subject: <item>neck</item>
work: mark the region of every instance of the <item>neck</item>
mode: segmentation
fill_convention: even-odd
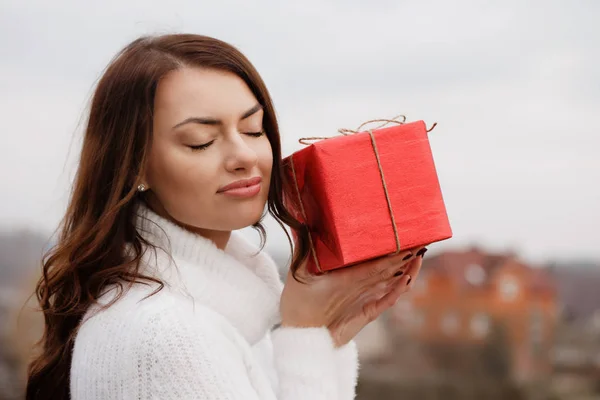
[[[228,243],[231,236],[231,231],[222,231],[208,230],[187,225],[183,225],[184,228],[190,231],[198,234],[212,241],[220,250],[224,250]]]
[[[156,197],[151,195],[146,198],[147,206],[158,215],[170,221],[188,231],[199,235],[211,241],[221,250],[225,249],[231,236],[231,231],[223,231],[206,229],[183,223],[175,219],[168,213],[164,207]]]

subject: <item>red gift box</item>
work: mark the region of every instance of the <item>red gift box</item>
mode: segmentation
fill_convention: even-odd
[[[309,273],[319,274],[385,255],[451,238],[452,233],[441,191],[428,138],[428,132],[423,120],[378,129],[328,138],[308,138],[313,139],[324,139],[312,144],[284,159],[284,169],[287,180],[285,191],[286,204],[295,217],[309,227],[311,254],[307,266]]]

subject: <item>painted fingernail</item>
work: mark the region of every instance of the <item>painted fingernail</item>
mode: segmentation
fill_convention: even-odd
[[[395,276],[393,277],[397,277],[403,275],[404,272],[403,271],[399,271],[393,275]]]
[[[403,260],[404,261],[405,261],[411,258],[413,255],[414,254],[410,253],[404,257]]]
[[[417,256],[419,256],[423,257],[425,253],[426,253],[428,249],[427,248],[423,248],[417,252]]]

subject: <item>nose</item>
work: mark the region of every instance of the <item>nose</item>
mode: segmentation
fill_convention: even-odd
[[[241,134],[234,135],[229,142],[229,150],[225,162],[225,166],[228,171],[248,170],[253,168],[258,163],[258,157],[256,152],[244,139]]]

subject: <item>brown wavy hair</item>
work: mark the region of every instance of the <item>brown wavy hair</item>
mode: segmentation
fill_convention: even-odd
[[[145,241],[135,229],[134,210],[137,201],[143,201],[144,194],[135,190],[141,179],[141,172],[147,160],[151,143],[154,98],[159,80],[170,71],[186,67],[210,68],[232,72],[244,80],[264,109],[263,125],[272,148],[273,156],[272,174],[266,209],[284,229],[287,224],[297,235],[290,267],[296,280],[296,271],[308,253],[306,227],[295,219],[284,203],[285,176],[283,172],[279,130],[274,108],[267,88],[256,70],[243,54],[231,45],[210,37],[188,34],[173,34],[138,38],[121,50],[109,64],[99,82],[92,98],[79,165],[66,214],[59,228],[61,232],[57,244],[43,256],[42,275],[36,287],[36,293],[45,321],[45,330],[39,343],[40,353],[29,365],[26,398],[62,400],[70,397],[69,379],[73,345],[79,323],[89,306],[96,302],[105,287],[117,284],[120,297],[129,286],[138,283],[162,283],[154,278],[140,274],[139,263],[144,247],[153,245]],[[135,252],[133,259],[123,257],[123,249],[130,242]],[[267,236],[259,220],[254,226],[261,234],[261,249]],[[292,241],[286,230],[291,246]]]

